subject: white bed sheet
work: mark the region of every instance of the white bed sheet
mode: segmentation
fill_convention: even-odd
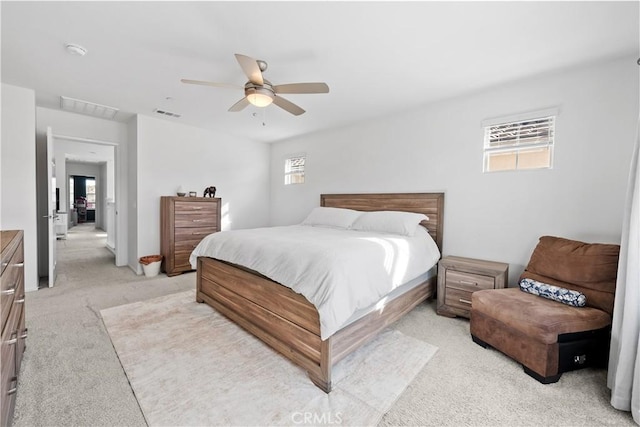
[[[328,338],[345,324],[355,312],[367,308],[398,287],[425,273],[440,260],[440,253],[434,241],[423,227],[419,227],[414,236],[407,236],[300,225],[217,232],[205,237],[192,252],[190,259],[192,267],[196,268],[198,256],[204,256],[244,266],[290,288],[306,297],[317,309],[319,313],[322,340]]]

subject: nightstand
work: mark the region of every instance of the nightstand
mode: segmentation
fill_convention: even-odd
[[[437,314],[449,317],[461,316],[469,319],[471,306],[471,296],[474,291],[485,289],[494,289],[505,288],[508,283],[508,264],[497,262],[452,256],[448,256],[441,259],[438,265],[437,308]]]

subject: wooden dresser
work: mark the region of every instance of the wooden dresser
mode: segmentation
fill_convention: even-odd
[[[12,423],[19,372],[25,345],[27,330],[25,326],[25,315],[24,304],[25,300],[23,230],[0,231],[1,255],[1,292],[0,296],[2,329],[1,356],[1,373],[2,393],[0,405],[1,411],[0,425],[7,426]]]
[[[221,225],[221,198],[216,198],[162,196],[161,201],[161,253],[163,257],[162,270],[170,277],[192,269],[189,260],[190,254],[200,241],[209,234],[220,231]]]
[[[471,294],[477,290],[505,288],[508,283],[508,264],[504,263],[453,256],[448,256],[441,259],[438,266],[437,313],[449,317],[459,316],[469,318],[471,306]]]

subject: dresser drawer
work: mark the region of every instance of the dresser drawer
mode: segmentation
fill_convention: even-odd
[[[25,310],[24,303],[24,298],[23,296],[21,304],[18,299],[14,304],[14,309],[18,313],[19,319],[17,330],[17,340],[15,349],[16,353],[16,377],[20,371],[20,368],[24,351],[26,347],[27,331],[24,310]]]
[[[193,212],[175,213],[175,228],[190,227],[195,227],[199,228],[206,227],[215,227],[218,223],[217,213],[198,211]]]
[[[4,261],[7,263],[0,280],[1,284],[0,303],[1,317],[2,325],[4,325],[13,305],[16,295],[20,294],[24,295],[23,272],[23,260],[22,241],[17,250],[14,252],[12,257],[8,261]]]
[[[16,345],[18,341],[18,335],[21,318],[20,317],[22,310],[17,310],[13,306],[8,317],[7,322],[2,332],[2,341],[0,345],[0,355],[2,362],[2,382],[4,387],[9,378],[16,375],[15,368],[15,363]]]
[[[461,271],[459,271],[448,269],[446,272],[446,279],[447,287],[452,287],[464,291],[472,292],[483,289],[494,289],[494,277]]]
[[[176,243],[189,241],[190,242],[194,241],[199,242],[208,235],[218,231],[216,226],[210,226],[208,227],[183,227],[175,229],[175,234],[174,239]]]
[[[450,307],[465,310],[471,310],[471,300],[472,292],[457,289],[453,288],[447,288],[445,292],[445,304]]]
[[[190,241],[186,241],[176,242],[175,246],[174,246],[176,255],[181,253],[190,255],[193,251],[200,241],[201,240],[194,240]]]
[[[206,202],[190,201],[175,201],[174,209],[176,215],[183,214],[197,213],[201,212],[205,213],[209,215],[217,213],[217,203]]]

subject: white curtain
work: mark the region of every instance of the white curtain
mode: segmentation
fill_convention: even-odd
[[[640,120],[638,134],[632,157],[625,213],[622,232],[621,244],[612,327],[612,336],[607,384],[611,391],[611,405],[620,410],[631,411],[634,421],[640,425],[640,262],[640,175],[638,167],[638,161],[640,145]]]

